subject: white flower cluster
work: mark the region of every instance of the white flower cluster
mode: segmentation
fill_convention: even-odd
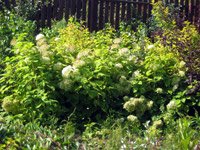
[[[115,63],[115,67],[119,69],[122,69],[123,67],[124,66],[120,63],[117,63],[116,65]]]
[[[123,107],[129,112],[133,112],[135,111],[139,113],[142,113],[137,115],[142,115],[145,111],[150,109],[150,107],[151,109],[153,105],[153,101],[148,101],[143,97],[139,98],[131,98],[126,102],[125,103]]]
[[[119,55],[121,56],[125,56],[130,54],[130,50],[127,48],[123,48],[119,50]]]
[[[148,44],[147,49],[149,49],[149,50],[155,47],[154,45],[149,45]]]
[[[137,70],[133,72],[132,77],[135,77],[133,78],[138,77],[141,75],[140,70]]]
[[[62,71],[62,77],[66,79],[70,77],[70,73],[73,72],[74,69],[73,66],[69,65],[65,67],[64,67]]]
[[[139,122],[139,121],[137,117],[138,116],[130,115],[127,117],[127,120],[133,123],[134,124],[138,124]]]
[[[158,88],[154,91],[159,94],[163,93],[163,89],[162,88]]]
[[[50,57],[54,54],[51,52],[47,50],[49,50],[49,46],[46,41],[45,36],[42,34],[38,34],[36,37],[36,41],[37,47],[41,55],[41,59],[43,63],[48,64],[50,63]]]
[[[176,109],[177,105],[175,101],[174,100],[170,101],[167,105],[167,109],[169,110],[173,110]]]
[[[121,46],[118,44],[112,44],[110,49],[113,50],[119,48]]]
[[[82,51],[78,53],[77,58],[78,59],[79,59],[89,56],[91,50],[84,50],[86,51]]]
[[[121,38],[117,38],[113,40],[113,43],[115,44],[119,44],[123,41],[122,40]]]

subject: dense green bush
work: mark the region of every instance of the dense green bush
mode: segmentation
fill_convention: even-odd
[[[0,135],[0,149],[88,149],[127,149],[131,148],[138,149],[154,149],[158,148],[175,149],[191,149],[197,145],[200,135],[194,131],[199,130],[199,118],[196,112],[196,118],[184,117],[191,114],[190,110],[199,108],[199,91],[194,89],[198,86],[199,62],[198,52],[200,36],[195,27],[186,22],[183,28],[178,27],[173,15],[170,15],[168,9],[157,3],[153,10],[152,29],[159,31],[154,33],[154,40],[147,36],[148,30],[143,24],[139,25],[135,33],[129,26],[121,26],[119,32],[108,26],[100,31],[91,33],[80,24],[70,20],[64,29],[63,22],[59,24],[51,30],[45,29],[33,39],[32,28],[23,28],[23,24],[32,27],[32,23],[22,24],[15,30],[15,17],[11,13],[8,18],[0,16],[14,24],[12,29],[4,23],[0,21],[0,32],[9,38],[1,39],[2,53],[2,59],[1,63],[5,68],[0,77]],[[9,48],[9,54],[4,50]]]
[[[5,10],[4,12],[0,12],[0,50],[0,73],[3,66],[3,62],[2,62],[6,56],[11,55],[11,49],[12,45],[15,45],[17,36],[22,33],[27,33],[27,40],[33,40],[34,35],[35,27],[34,23],[30,21],[27,21],[23,18],[9,11]]]

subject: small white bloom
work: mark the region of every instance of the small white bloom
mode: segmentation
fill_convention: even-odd
[[[68,78],[70,73],[73,71],[73,67],[70,65],[66,66],[64,69],[63,67],[62,74],[63,79],[64,78]]]
[[[153,101],[149,101],[147,104],[148,109],[151,109],[153,105]]]
[[[137,70],[133,73],[133,77],[137,77],[140,76],[140,72],[141,71]]]
[[[130,53],[129,49],[127,48],[123,48],[119,50],[119,54],[122,55],[126,55]]]
[[[79,68],[85,65],[85,61],[77,59],[73,64],[73,65],[75,68]]]
[[[80,59],[89,55],[89,50],[84,50],[86,51],[79,52],[77,56],[77,59]]]
[[[46,46],[47,42],[46,44],[46,39],[44,38],[39,40],[36,42],[36,43],[38,47],[39,47],[45,44]]]
[[[41,59],[42,62],[46,64],[49,64],[50,62],[50,58],[48,57],[42,56]]]
[[[167,109],[170,110],[177,108],[176,107],[176,102],[173,100],[171,101],[167,104]]]
[[[44,38],[45,36],[42,34],[38,34],[36,37],[36,41],[38,41]]]
[[[183,67],[184,67],[186,63],[183,61],[181,61],[179,65],[181,69]]]
[[[115,67],[121,69],[123,68],[123,65],[121,63],[117,63],[116,65],[115,63]]]
[[[49,45],[45,44],[44,44],[40,46],[39,45],[38,50],[42,53],[44,52],[42,51],[47,51],[49,49]]]
[[[114,42],[112,43],[117,44],[121,43],[122,39],[121,38],[117,38],[112,41]]]
[[[137,117],[133,115],[129,115],[127,118],[128,120],[134,123],[138,123],[139,121]]]
[[[154,48],[154,45],[148,45],[147,49],[151,49]]]
[[[112,45],[111,46],[111,50],[119,48],[119,44],[114,44]]]
[[[156,93],[160,94],[163,93],[163,89],[161,88],[157,88],[156,91]]]
[[[185,72],[183,71],[179,71],[179,75],[180,77],[184,77],[185,76]]]

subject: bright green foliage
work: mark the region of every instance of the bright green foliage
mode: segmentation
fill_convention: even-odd
[[[40,56],[40,53],[33,43],[25,41],[26,34],[21,34],[18,38],[16,44],[12,50],[14,56],[6,57],[6,60],[3,62],[6,64],[4,72],[6,72],[2,76],[0,80],[0,84],[3,85],[0,90],[2,101],[2,106],[5,111],[12,114],[22,114],[23,118],[27,120],[31,120],[37,118],[39,118],[44,115],[50,115],[51,113],[56,111],[57,103],[54,99],[55,96],[53,92],[55,91],[53,71],[52,69],[47,67],[46,62],[44,63],[43,57]]]
[[[11,48],[14,44],[15,46],[17,36],[22,33],[27,33],[27,35],[26,39],[29,40],[33,40],[33,36],[35,28],[34,24],[30,21],[26,21],[25,19],[10,12],[6,10],[4,11],[6,12],[0,12],[0,51],[0,72],[4,71],[3,70],[3,65],[4,67],[3,60],[4,60],[6,56],[8,56],[12,55]]]
[[[119,32],[108,26],[100,31],[91,33],[80,24],[70,20],[64,29],[62,21],[50,30],[46,29],[35,37],[31,36],[32,31],[32,24],[27,23],[16,25],[18,21],[24,21],[11,14],[7,18],[2,15],[3,20],[9,19],[12,29],[0,20],[0,31],[6,38],[0,39],[2,50],[2,58],[1,62],[4,68],[0,76],[0,149],[124,149],[193,149],[197,144],[200,138],[199,133],[195,133],[199,128],[199,117],[193,118],[179,118],[199,107],[199,91],[194,92],[194,87],[198,85],[199,63],[198,53],[200,36],[195,27],[190,25],[186,22],[184,28],[178,28],[171,9],[163,7],[160,3],[156,3],[153,10],[153,30],[157,31],[153,40],[147,36],[148,30],[143,24],[139,25],[136,32],[125,26],[121,26]],[[191,76],[195,78],[187,80]],[[113,118],[109,118],[112,114]]]

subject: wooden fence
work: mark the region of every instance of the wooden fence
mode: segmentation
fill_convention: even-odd
[[[138,18],[144,22],[151,16],[152,4],[152,0],[56,0],[45,2],[45,0],[41,0],[43,1],[37,4],[37,11],[35,17],[34,17],[37,23],[38,27],[44,27],[46,26],[51,27],[52,20],[60,20],[64,18],[68,20],[70,16],[75,16],[76,19],[83,21],[90,31],[98,30],[103,28],[107,22],[116,28],[118,28],[121,21],[126,21],[124,22],[130,21],[134,18]],[[167,4],[173,3],[175,6],[180,8],[180,15],[183,19],[188,20],[194,24],[195,24],[200,28],[200,0],[163,0],[164,3]],[[16,0],[3,0],[4,5],[9,9],[16,5]],[[34,0],[30,0],[33,6],[35,2]],[[153,1],[159,1],[155,0]],[[1,10],[1,5],[0,8]]]

